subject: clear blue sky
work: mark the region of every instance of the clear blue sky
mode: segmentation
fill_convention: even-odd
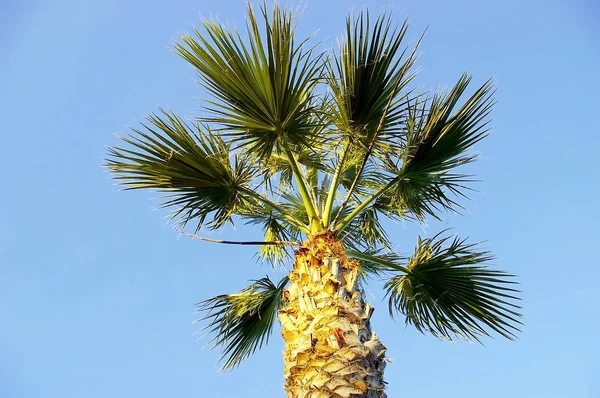
[[[189,118],[198,114],[204,92],[194,81],[193,69],[168,50],[173,40],[210,14],[244,27],[244,1],[230,1],[10,1],[0,5],[0,169],[2,173],[0,203],[0,398],[189,397],[282,397],[281,337],[275,333],[269,346],[231,373],[218,374],[217,354],[195,340],[194,303],[215,294],[234,291],[271,271],[268,265],[257,264],[252,249],[213,245],[179,237],[167,224],[148,192],[120,193],[101,166],[107,145],[117,144],[114,133],[122,133],[160,105]],[[396,18],[412,20],[409,36],[414,40],[429,26],[421,51],[419,84],[427,89],[452,85],[464,70],[473,73],[476,84],[494,76],[498,87],[492,135],[476,146],[482,159],[471,168],[482,179],[464,217],[450,216],[446,220],[458,233],[483,241],[497,255],[496,266],[520,275],[526,326],[517,343],[488,338],[486,346],[445,343],[390,321],[376,280],[367,294],[375,307],[374,326],[393,361],[386,370],[389,397],[508,397],[541,398],[600,397],[600,346],[597,335],[600,324],[598,209],[599,178],[600,8],[594,0],[554,1],[360,1],[309,1],[299,28],[300,35],[317,31],[325,46],[334,46],[350,8],[368,5],[373,12],[392,4]],[[414,247],[416,231],[430,236],[445,226],[432,223],[425,227],[394,225],[389,233],[401,250],[408,251]],[[222,236],[238,239],[260,236],[240,225]]]

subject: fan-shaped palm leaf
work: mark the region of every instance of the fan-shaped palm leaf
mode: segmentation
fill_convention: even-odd
[[[288,281],[287,275],[276,285],[267,277],[255,281],[238,293],[220,295],[197,304],[199,312],[205,314],[198,322],[209,322],[203,329],[213,336],[211,343],[222,350],[221,359],[225,359],[223,370],[234,368],[244,359],[268,342],[277,313],[281,303],[281,299],[284,288]]]
[[[514,294],[519,291],[509,286],[517,283],[511,280],[512,276],[501,271],[492,270],[482,264],[487,262],[492,258],[487,252],[475,250],[475,245],[457,237],[450,241],[450,237],[440,238],[438,234],[432,238],[423,240],[419,238],[418,244],[406,268],[402,269],[405,274],[392,277],[385,285],[389,299],[390,316],[397,310],[405,315],[407,324],[413,324],[420,332],[429,331],[435,336],[451,339],[450,333],[468,340],[473,339],[478,341],[479,335],[488,335],[486,327],[510,339],[515,338],[515,333],[518,329],[520,315],[517,311],[520,307],[513,302],[518,299]]]
[[[392,152],[382,153],[382,167],[389,177],[382,178],[377,187],[372,185],[373,193],[367,197],[347,216],[334,226],[338,232],[343,229],[366,208],[373,206],[379,211],[389,216],[396,214],[401,217],[414,216],[421,221],[428,214],[440,219],[439,211],[444,210],[456,211],[459,206],[450,194],[457,196],[465,196],[464,190],[469,189],[465,184],[470,181],[468,175],[454,173],[452,169],[475,160],[476,156],[468,153],[472,146],[487,135],[487,117],[493,104],[493,88],[490,80],[479,89],[453,114],[452,113],[471,80],[464,74],[459,81],[447,95],[436,95],[429,101],[418,98],[409,109],[406,124],[406,140],[403,144],[404,149],[397,154]]]
[[[406,22],[400,28],[392,29],[390,15],[383,14],[377,19],[372,29],[368,12],[364,11],[355,19],[351,17],[347,18],[346,35],[340,47],[340,56],[334,58],[329,71],[328,82],[333,94],[332,120],[339,130],[353,140],[361,143],[364,147],[368,146],[375,134],[379,133],[378,143],[382,143],[394,136],[406,107],[406,93],[399,95],[414,76],[410,71],[414,63],[414,51],[408,54],[401,47],[407,28]]]
[[[378,18],[372,31],[368,12],[361,12],[355,21],[351,16],[347,20],[346,35],[339,58],[334,57],[329,69],[328,82],[332,92],[332,105],[329,113],[332,122],[342,134],[346,141],[341,152],[341,156],[333,178],[324,214],[325,224],[329,224],[333,203],[340,181],[339,176],[345,173],[347,169],[354,169],[355,177],[348,188],[347,195],[340,208],[343,212],[355,189],[359,189],[363,170],[372,154],[378,155],[399,147],[398,143],[401,131],[400,122],[406,109],[408,93],[399,95],[414,76],[410,71],[414,61],[414,51],[403,60],[407,49],[400,53],[400,47],[407,29],[406,23],[399,29],[391,30],[391,19],[385,13]],[[348,162],[348,154],[352,153],[356,144],[363,153],[357,162]],[[337,212],[333,220],[331,230],[334,230],[341,213]]]
[[[209,226],[216,229],[231,219],[232,215],[247,203],[252,198],[247,192],[247,185],[255,178],[256,170],[245,156],[231,154],[229,145],[218,135],[213,134],[209,129],[203,130],[199,124],[191,126],[172,113],[164,111],[159,115],[155,114],[148,117],[149,124],[143,124],[143,129],[132,129],[136,134],[121,138],[128,144],[130,148],[109,147],[108,167],[126,189],[150,188],[167,193],[161,206],[176,208],[171,215],[184,225],[192,219],[198,220],[198,229],[209,215],[213,214]]]
[[[421,220],[428,214],[439,218],[439,211],[444,210],[456,210],[459,206],[449,194],[456,196],[464,196],[467,182],[470,176],[451,172],[454,168],[472,161],[477,157],[467,153],[472,146],[487,135],[485,119],[489,113],[493,103],[491,82],[489,81],[474,93],[456,113],[451,113],[469,84],[470,78],[464,75],[450,92],[445,96],[434,96],[426,110],[427,102],[415,103],[409,113],[405,148],[400,159],[401,166],[397,166],[391,157],[386,163],[387,170],[398,175],[398,182],[393,189],[386,193],[390,208],[394,208],[401,214],[411,213]]]
[[[176,44],[175,51],[196,68],[202,83],[217,98],[210,109],[216,114],[211,120],[226,128],[235,141],[241,141],[246,148],[262,157],[268,157],[279,144],[309,146],[314,134],[313,92],[316,85],[322,57],[314,56],[311,49],[303,50],[304,42],[298,45],[294,38],[295,23],[290,12],[275,5],[270,20],[264,7],[260,7],[265,21],[263,34],[252,8],[248,4],[248,26],[249,45],[245,43],[238,33],[229,30],[217,21],[204,21],[205,34],[197,30],[194,37],[190,35],[181,37],[183,44]]]

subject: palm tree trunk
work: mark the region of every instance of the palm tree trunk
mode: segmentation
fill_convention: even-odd
[[[386,362],[384,356],[386,350],[370,327],[370,319],[373,309],[363,298],[363,293],[358,284],[358,263],[345,256],[343,247],[339,241],[329,235],[321,235],[308,240],[296,253],[294,267],[289,276],[290,285],[283,295],[284,304],[278,315],[283,326],[282,335],[285,343],[284,362],[285,387],[289,398],[385,398],[383,373]]]

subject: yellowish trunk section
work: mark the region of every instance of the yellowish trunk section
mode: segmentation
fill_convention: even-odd
[[[346,257],[341,243],[331,236],[321,235],[308,240],[296,253],[294,268],[289,275],[290,283],[283,296],[284,304],[278,315],[283,327],[282,334],[285,345],[284,360],[285,387],[289,398],[385,398],[383,375],[385,364],[385,348],[370,328],[370,319],[373,309],[364,299],[362,291],[358,285],[358,263]]]

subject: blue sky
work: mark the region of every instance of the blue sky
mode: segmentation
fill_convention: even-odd
[[[101,166],[107,145],[117,144],[115,136],[161,106],[188,118],[199,114],[204,91],[195,83],[192,69],[168,49],[177,37],[211,14],[242,27],[244,22],[244,1],[27,1],[9,1],[0,7],[0,121],[2,186],[0,206],[0,398],[189,397],[213,396],[282,397],[282,341],[276,332],[269,346],[230,373],[218,374],[217,354],[196,340],[193,303],[213,295],[237,290],[253,279],[272,273],[269,266],[256,263],[252,248],[234,248],[178,238],[146,192],[120,193]],[[417,232],[429,236],[450,225],[461,235],[483,241],[498,256],[493,265],[519,275],[524,301],[525,326],[518,342],[488,339],[485,347],[464,343],[445,343],[389,320],[378,282],[366,293],[376,309],[373,325],[393,361],[386,370],[389,397],[598,397],[600,361],[598,293],[599,266],[595,252],[600,246],[598,235],[598,104],[600,60],[600,7],[591,0],[559,1],[465,1],[359,2],[330,0],[308,2],[299,27],[300,36],[316,32],[324,47],[331,47],[343,31],[347,11],[367,5],[373,12],[390,5],[397,20],[411,19],[410,38],[414,40],[429,26],[421,50],[419,84],[422,88],[450,87],[464,70],[473,74],[475,84],[494,76],[498,87],[492,135],[476,146],[482,160],[470,167],[481,179],[463,217],[447,216],[446,224],[392,225],[389,234],[402,251],[412,250]],[[257,238],[258,231],[239,226],[219,236],[235,239]]]

